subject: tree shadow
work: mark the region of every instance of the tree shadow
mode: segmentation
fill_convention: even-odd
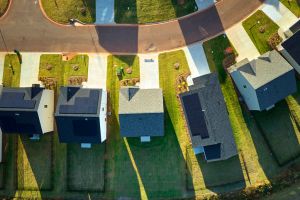
[[[185,16],[192,13],[197,11],[198,9],[198,7],[195,1],[196,0],[185,0],[183,4],[181,6],[178,2],[180,1],[176,0],[171,0],[173,6],[176,14],[177,19],[178,18],[184,16]]]
[[[135,161],[139,173],[149,199],[168,198],[180,198],[188,191],[187,182],[192,174],[188,171],[185,160],[183,156],[176,136],[175,131],[168,112],[165,110],[165,135],[162,137],[152,137],[150,143],[141,143],[139,138],[129,138],[127,139]],[[193,197],[195,195],[193,191],[189,191],[189,195]]]
[[[53,168],[53,162],[52,164],[53,156],[52,148],[53,142],[53,134],[47,134],[40,137],[39,141],[31,141],[27,135],[21,135],[18,137],[17,158],[17,187],[19,190],[38,191],[48,191],[53,189],[53,174],[52,176]]]

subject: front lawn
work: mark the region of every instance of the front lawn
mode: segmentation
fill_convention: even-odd
[[[7,54],[5,57],[3,75],[3,86],[10,87],[19,87],[20,82],[21,66],[17,55],[15,54]]]
[[[1,0],[0,3],[0,17],[5,13],[7,9],[9,4],[9,0]]]
[[[94,144],[91,149],[82,149],[79,144],[67,144],[67,162],[68,184],[68,188],[72,191],[93,191],[104,192],[104,185],[105,159],[106,161],[105,154],[105,144]]]
[[[144,23],[159,22],[177,18],[191,13],[197,11],[197,6],[194,0],[186,0],[184,5],[178,5],[177,0],[151,0],[153,1],[145,0],[126,0],[128,1],[120,0],[115,0],[115,19],[116,23]]]
[[[244,28],[260,53],[261,54],[263,54],[271,50],[272,50],[268,43],[268,39],[275,33],[277,33],[279,26],[270,19],[263,11],[259,10],[258,11],[248,18],[242,23]]]
[[[65,24],[69,23],[69,19],[74,18],[72,19],[77,19],[85,23],[94,23],[95,21],[95,0],[83,0],[85,1],[79,0],[42,0],[42,6],[49,18],[59,23]]]
[[[52,137],[51,133],[46,135],[43,135],[39,141],[31,141],[28,136],[24,136],[20,135],[18,138],[17,166],[17,171],[18,189],[23,190],[51,190],[53,185],[52,182]]]
[[[290,10],[299,18],[300,16],[300,1],[298,0],[280,0],[281,4],[282,3]]]

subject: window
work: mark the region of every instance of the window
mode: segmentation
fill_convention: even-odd
[[[247,88],[247,86],[245,85],[242,86],[245,88]]]
[[[44,108],[48,108],[48,105],[44,105]]]

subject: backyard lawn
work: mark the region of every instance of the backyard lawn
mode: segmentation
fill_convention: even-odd
[[[8,6],[9,0],[1,0],[0,3],[0,17],[4,14]]]
[[[18,190],[51,190],[53,185],[52,182],[52,134],[48,134],[41,137],[40,141],[31,141],[28,136],[19,136],[18,139],[17,165],[17,170]]]
[[[94,23],[95,21],[95,0],[46,0],[42,0],[42,6],[49,18],[59,23],[67,24],[71,18],[80,20],[81,21],[85,23]]]
[[[197,6],[194,0],[186,0],[184,5],[178,5],[177,0],[151,0],[153,1],[145,0],[115,0],[115,19],[116,23],[144,23],[159,22],[177,18],[188,14],[197,11]]]
[[[105,154],[105,144],[98,144],[92,145],[92,149],[82,149],[79,144],[67,144],[67,159],[68,186],[69,190],[74,191],[104,192],[104,185],[105,159],[106,161]]]
[[[260,53],[261,54],[263,54],[271,50],[272,50],[268,43],[268,39],[274,34],[278,32],[279,26],[272,21],[263,11],[259,10],[258,11],[248,18],[242,23],[244,28]]]
[[[3,74],[3,85],[6,86],[15,87],[19,87],[20,81],[21,66],[18,58],[16,54],[7,54],[5,57],[4,67]]]
[[[300,16],[300,1],[298,0],[280,0],[281,4],[282,3],[289,9],[299,18]]]

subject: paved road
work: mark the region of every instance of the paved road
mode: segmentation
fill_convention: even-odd
[[[6,17],[0,20],[0,29],[5,41],[0,37],[0,51],[5,51],[7,46],[8,50],[18,49],[22,51],[68,52],[102,52],[125,53],[141,53],[154,52],[175,49],[216,35],[238,22],[260,6],[263,0],[225,0],[206,10],[183,18],[182,19],[160,24],[144,25],[109,25],[77,27],[65,27],[56,25],[47,20],[43,15],[36,0],[13,0],[11,9]]]

